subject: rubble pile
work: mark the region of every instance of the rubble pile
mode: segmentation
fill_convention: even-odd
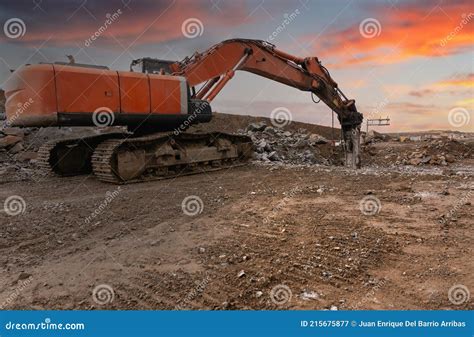
[[[266,162],[293,164],[315,164],[330,165],[338,162],[337,156],[334,155],[337,150],[327,139],[318,134],[312,133],[308,133],[307,130],[300,128],[295,133],[278,127],[270,126],[263,122],[249,124],[245,130],[238,130],[243,134],[250,136],[255,146],[255,159],[259,161]]]
[[[472,144],[465,143],[452,139],[441,139],[439,140],[427,140],[422,143],[406,148],[387,147],[382,151],[377,151],[374,147],[369,147],[365,150],[372,156],[380,158],[384,163],[388,163],[398,165],[411,165],[415,166],[428,165],[435,165],[446,166],[457,161],[470,158],[473,158],[474,148]]]
[[[6,127],[4,128],[0,128],[0,183],[27,179],[35,173],[34,167],[30,167],[30,163],[37,158],[37,152],[29,147],[29,143],[26,139],[32,130],[28,129],[10,128]]]
[[[0,129],[0,158],[2,162],[10,160],[14,160],[22,162],[27,162],[33,159],[37,156],[35,151],[29,151],[27,146],[25,144],[25,137],[30,134],[31,130],[26,128],[25,129],[15,128],[11,128],[8,127]]]
[[[426,144],[417,147],[416,151],[410,153],[409,157],[408,164],[413,165],[429,164],[432,165],[441,165],[445,166],[458,160],[461,160],[465,158],[472,158],[473,154],[473,147],[455,140],[433,140],[435,141],[430,141]]]

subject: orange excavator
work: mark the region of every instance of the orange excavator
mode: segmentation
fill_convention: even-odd
[[[192,124],[209,122],[212,117],[210,103],[229,81],[237,70],[247,71],[310,93],[315,95],[337,114],[341,126],[346,165],[357,168],[360,164],[359,153],[360,126],[362,122],[362,114],[357,111],[354,100],[346,98],[327,70],[316,57],[301,58],[280,51],[266,41],[243,39],[231,39],[215,45],[203,53],[197,53],[179,62],[148,58],[133,60],[129,71],[117,71],[98,66],[62,63],[27,65],[16,70],[5,84],[7,123],[12,126],[30,127],[47,126],[126,126],[129,132],[104,133],[88,137],[66,139],[49,142],[40,148],[38,161],[41,166],[60,175],[75,175],[93,172],[100,180],[119,184],[166,178],[244,164],[252,154],[252,142],[248,136],[216,132],[212,133],[189,133],[184,131]]]

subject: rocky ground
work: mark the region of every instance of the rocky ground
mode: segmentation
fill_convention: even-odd
[[[282,129],[263,118],[218,115],[211,125],[194,127],[192,131],[219,130],[249,134],[256,144],[255,160],[245,167],[161,181],[121,186],[103,184],[90,175],[65,178],[43,176],[38,172],[35,162],[36,149],[46,140],[72,134],[84,135],[92,131],[85,129],[31,129],[27,130],[5,129],[0,134],[0,200],[7,206],[0,215],[0,308],[16,309],[346,309],[474,309],[468,295],[474,288],[472,197],[474,189],[473,143],[471,135],[455,140],[445,138],[403,142],[394,135],[371,135],[365,140],[362,170],[349,170],[340,165],[340,148],[334,145],[340,131],[329,128],[294,122]]]

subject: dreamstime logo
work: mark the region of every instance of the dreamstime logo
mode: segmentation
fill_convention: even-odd
[[[106,15],[106,20],[105,20],[103,25],[100,26],[98,30],[87,39],[85,40],[84,45],[88,48],[92,43],[94,41],[102,35],[119,17],[122,13],[121,9],[118,9],[117,11],[112,14],[108,13]]]
[[[268,224],[270,221],[272,216],[278,212],[293,198],[297,195],[297,194],[302,192],[302,190],[300,186],[296,186],[296,187],[291,189],[282,200],[280,200],[278,204],[274,207],[272,208],[270,213],[263,219],[263,224]]]
[[[368,195],[370,196],[365,197],[360,201],[359,206],[360,211],[365,215],[370,215],[370,216],[378,214],[381,210],[382,206],[380,201],[377,197]]]
[[[19,18],[12,18],[8,20],[7,20],[4,25],[4,32],[7,37],[13,39],[19,38],[24,36],[26,32],[26,26],[23,20]]]
[[[474,18],[474,13],[470,12],[469,14],[463,13],[461,17],[462,18],[459,24],[444,38],[440,41],[440,45],[441,47],[445,47],[448,43],[450,41]]]
[[[104,305],[110,303],[114,300],[114,295],[115,297],[114,291],[112,287],[106,284],[100,284],[93,289],[92,297],[94,301],[95,302],[100,305]]]
[[[200,20],[196,18],[187,18],[182,24],[181,28],[182,32],[185,37],[190,39],[195,38],[199,36],[202,36],[204,31],[204,26],[201,20]]]
[[[93,116],[92,117],[94,125],[95,125],[99,127],[104,127],[113,125],[115,118],[114,112],[109,108],[105,107],[99,107],[93,112]]]
[[[177,136],[183,132],[186,131],[189,126],[193,124],[194,119],[198,117],[209,105],[206,103],[201,103],[193,112],[192,114],[188,115],[188,116],[185,121],[180,124],[178,128],[175,128],[173,132],[175,136]]]
[[[385,99],[377,103],[369,113],[367,117],[364,113],[364,116],[366,119],[367,121],[367,118],[370,118],[374,116],[380,115],[383,111],[385,107],[389,104],[389,99],[387,98],[383,98]]]
[[[365,38],[373,38],[380,35],[382,30],[381,24],[380,23],[377,19],[373,18],[367,18],[360,23],[359,28],[360,34]]]
[[[24,213],[26,209],[26,203],[24,199],[20,196],[16,195],[14,195],[7,198],[4,203],[4,209],[5,213],[11,216],[14,216],[19,215]]]
[[[20,281],[18,285],[14,290],[5,300],[5,301],[0,304],[0,310],[3,310],[16,300],[15,299],[25,290],[25,288],[31,284],[33,280],[33,276],[29,276],[28,278]]]
[[[181,204],[181,206],[183,213],[189,216],[195,216],[201,214],[204,208],[204,205],[202,199],[195,195],[191,195],[184,198]]]
[[[455,285],[454,285],[449,289],[448,293],[448,297],[451,303],[455,305],[460,305],[469,301],[470,297],[470,293],[469,290],[466,286],[459,284]]]
[[[358,310],[360,306],[364,305],[372,298],[373,298],[377,291],[378,291],[383,287],[384,287],[388,280],[384,277],[383,279],[376,283],[372,289],[366,293],[364,297],[356,303],[353,305],[351,305],[351,309],[354,310]]]
[[[283,17],[284,18],[281,24],[269,35],[268,40],[268,41],[272,41],[282,32],[295,20],[297,16],[301,14],[300,10],[296,9],[295,11],[289,14],[285,13]]]
[[[290,124],[292,120],[292,115],[289,109],[288,109],[284,107],[277,107],[271,112],[270,116],[272,125],[279,128],[282,128]]]
[[[22,114],[29,109],[34,102],[34,101],[31,97],[24,103],[17,103],[17,108],[14,114],[12,115],[8,115],[6,120],[4,124],[4,127],[9,127],[14,124],[15,120],[17,120],[21,114]]]
[[[470,114],[468,110],[464,108],[460,107],[456,107],[456,108],[451,109],[448,114],[448,120],[451,126],[458,128],[468,125],[470,122]]]
[[[444,224],[448,223],[455,215],[463,205],[465,205],[470,199],[471,198],[474,191],[472,188],[471,190],[460,199],[458,201],[446,214],[442,216],[442,218],[440,222]]]
[[[119,185],[116,190],[112,191],[113,192],[109,191],[106,192],[104,202],[100,203],[98,207],[94,209],[94,211],[85,219],[85,223],[89,224],[92,220],[101,214],[111,203],[119,194],[121,192],[121,188]]]
[[[281,284],[279,284],[272,288],[270,293],[270,297],[273,303],[277,305],[283,305],[291,300],[292,296],[292,292],[290,288],[288,286]]]
[[[203,280],[198,284],[197,284],[195,288],[188,292],[184,299],[180,300],[178,305],[175,306],[174,310],[181,310],[185,308],[196,298],[202,294],[210,281],[210,279],[208,275],[207,274],[204,280]]]

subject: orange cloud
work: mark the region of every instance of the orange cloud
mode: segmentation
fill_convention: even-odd
[[[26,32],[24,36],[13,41],[0,34],[0,41],[31,45],[36,45],[47,41],[47,46],[68,46],[83,45],[85,41],[97,32],[102,31],[96,41],[97,45],[113,45],[119,43],[124,47],[128,47],[132,43],[136,45],[148,43],[158,43],[178,40],[186,38],[182,30],[182,24],[188,19],[193,19],[195,23],[193,27],[189,26],[191,36],[196,28],[204,36],[223,28],[236,26],[246,22],[247,14],[246,7],[236,3],[218,3],[219,7],[203,6],[199,1],[181,0],[175,1],[161,1],[153,2],[144,6],[134,6],[133,2],[128,5],[129,8],[117,8],[111,5],[110,8],[92,9],[76,9],[76,13],[71,17],[69,12],[65,13],[54,11],[48,12],[47,16],[35,18],[30,21],[26,20]],[[112,23],[106,24],[107,17],[115,13],[116,18]],[[116,12],[120,9],[120,13],[116,16]],[[225,15],[225,13],[232,13],[232,15]]]
[[[421,89],[423,90],[418,90],[410,91],[409,94],[410,96],[419,97],[423,97],[431,95],[435,93],[435,91],[431,89]]]
[[[437,83],[435,84],[443,87],[450,86],[462,87],[473,88],[474,86],[474,73],[468,73],[470,74],[466,74],[456,75],[454,78],[441,81]]]
[[[413,90],[408,93],[410,96],[417,97],[423,97],[438,94],[463,95],[468,95],[472,96],[472,88],[474,88],[474,73],[468,73],[464,74],[455,74],[449,78],[433,83],[422,88],[417,90]]]
[[[424,1],[420,4],[406,4],[396,7],[378,7],[373,14],[373,18],[378,21],[372,21],[372,25],[365,25],[355,24],[346,29],[331,33],[323,40],[330,41],[316,47],[320,54],[338,59],[333,66],[341,67],[360,64],[382,64],[400,62],[417,56],[434,57],[460,53],[469,50],[474,44],[473,28],[474,24],[474,16],[472,2],[467,0],[435,4],[429,1]]]

